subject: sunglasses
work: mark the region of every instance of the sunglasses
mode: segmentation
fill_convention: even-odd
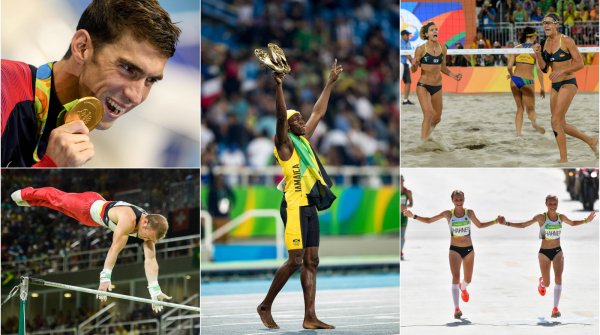
[[[555,24],[559,22],[557,21],[542,21],[542,24],[545,25]]]

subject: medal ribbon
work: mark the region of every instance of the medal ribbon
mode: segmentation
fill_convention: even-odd
[[[49,110],[52,81],[52,69],[53,63],[49,62],[41,66],[36,70],[35,95],[34,107],[35,109],[35,114],[37,121],[37,132],[38,140],[33,155],[34,162],[39,162],[40,158],[38,155],[38,150],[45,127]],[[57,126],[64,124],[64,114],[80,101],[77,99],[64,105],[58,116],[57,122]]]

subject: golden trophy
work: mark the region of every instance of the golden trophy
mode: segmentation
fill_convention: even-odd
[[[289,74],[291,69],[286,59],[285,55],[283,51],[280,47],[273,43],[268,43],[268,52],[261,49],[255,49],[255,56],[258,58],[259,62],[276,73],[280,73]]]

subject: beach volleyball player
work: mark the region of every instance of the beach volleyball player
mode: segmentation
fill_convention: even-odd
[[[534,86],[534,67],[538,66],[538,79],[541,87],[540,94],[542,98],[545,98],[544,84],[542,72],[533,55],[529,54],[522,54],[514,55],[509,56],[507,67],[509,75],[506,77],[511,80],[510,85],[513,96],[517,106],[517,111],[515,117],[516,136],[520,137],[523,124],[524,110],[526,110],[528,117],[532,124],[533,128],[541,134],[545,134],[545,129],[537,124],[536,120]],[[525,27],[519,44],[514,48],[531,48],[537,38],[537,34],[535,29],[531,27]]]
[[[503,217],[500,222],[507,226],[518,228],[524,228],[536,223],[539,225],[539,237],[542,241],[538,256],[541,275],[539,279],[537,288],[540,295],[544,296],[546,292],[546,288],[550,286],[550,272],[551,266],[554,270],[554,279],[555,283],[554,292],[554,305],[550,316],[554,318],[561,316],[558,306],[562,289],[562,275],[564,267],[564,254],[561,247],[560,240],[563,223],[573,226],[589,223],[594,219],[596,213],[593,210],[585,219],[579,220],[571,220],[563,214],[557,213],[558,201],[557,195],[547,195],[545,202],[548,211],[534,216],[531,220],[523,222],[513,222],[505,221]]]
[[[417,68],[421,67],[421,74],[417,86],[416,91],[423,115],[423,121],[421,129],[421,140],[426,141],[435,127],[441,121],[442,107],[442,73],[458,81],[462,79],[462,74],[457,74],[453,73],[447,68],[445,55],[447,50],[446,46],[438,42],[438,29],[432,21],[421,27],[420,32],[420,38],[427,41],[425,43],[416,48],[411,70],[416,73]]]
[[[451,236],[450,242],[449,259],[450,267],[452,275],[452,295],[455,309],[453,318],[460,319],[463,314],[459,307],[459,289],[463,302],[469,302],[469,296],[467,287],[472,280],[475,254],[471,237],[471,223],[475,224],[478,228],[485,228],[498,223],[499,218],[486,222],[481,222],[476,216],[473,210],[464,209],[464,194],[461,190],[456,190],[451,193],[451,198],[454,205],[454,209],[444,211],[437,215],[432,217],[425,217],[414,214],[409,210],[404,210],[404,215],[421,222],[429,224],[444,219],[448,222]],[[460,280],[460,272],[461,264],[463,267],[463,281]]]
[[[112,244],[106,256],[103,268],[100,274],[99,291],[112,291],[111,282],[112,271],[116,263],[118,254],[125,246],[130,236],[143,240],[144,258],[144,268],[148,283],[148,289],[152,299],[159,301],[171,298],[161,291],[158,281],[158,274],[159,268],[156,258],[155,243],[166,236],[168,228],[167,219],[161,215],[148,213],[140,207],[121,201],[107,201],[99,194],[94,192],[74,193],[67,193],[52,187],[34,188],[28,187],[12,193],[11,197],[18,206],[46,207],[58,211],[78,221],[84,225],[92,227],[105,227],[113,232]],[[164,306],[152,305],[152,309],[156,312],[160,312]],[[106,301],[107,297],[102,295],[96,297],[102,301]]]
[[[552,128],[559,148],[560,162],[568,162],[566,134],[577,138],[588,144],[596,156],[598,156],[598,138],[587,135],[572,125],[566,122],[566,114],[578,88],[574,72],[578,71],[584,67],[583,59],[573,39],[558,32],[560,21],[556,14],[550,13],[543,18],[542,22],[546,38],[542,43],[533,45],[534,55],[542,71],[547,72],[549,67],[553,69],[549,77],[552,83],[550,103]]]

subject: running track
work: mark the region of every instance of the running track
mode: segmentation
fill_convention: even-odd
[[[201,335],[240,335],[277,334],[345,334],[351,335],[392,334],[399,334],[399,274],[391,274],[343,275],[327,276],[323,275],[318,277],[316,306],[317,314],[321,320],[336,326],[335,330],[304,330],[302,326],[304,308],[301,288],[297,274],[291,278],[276,299],[273,308],[273,317],[282,329],[268,330],[261,322],[256,312],[256,307],[264,297],[270,284],[270,280],[255,280],[203,283],[201,303],[202,310],[201,323]]]

